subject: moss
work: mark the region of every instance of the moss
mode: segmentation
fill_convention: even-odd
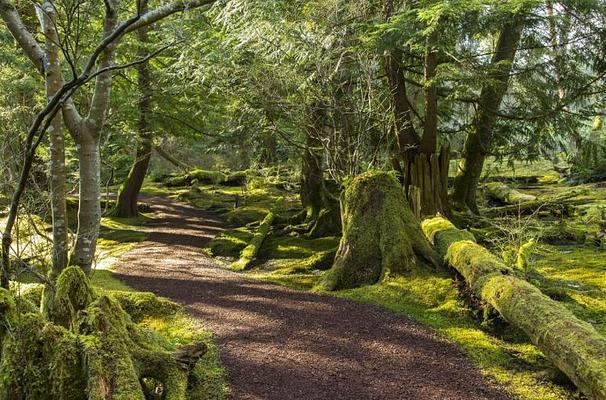
[[[402,188],[393,176],[385,173],[367,173],[357,177],[350,182],[342,196],[341,205],[342,211],[343,235],[333,267],[326,274],[321,283],[323,287],[331,290],[355,287],[366,284],[372,284],[387,276],[398,274],[409,273],[420,268],[426,268],[426,264],[437,264],[437,257],[419,228],[420,221],[413,215],[406,202]]]
[[[536,257],[534,271],[538,274],[535,279],[545,293],[556,293],[566,306],[578,317],[591,323],[601,334],[606,336],[606,278],[606,253],[602,250],[595,248],[579,246],[548,246]]]
[[[238,260],[232,264],[232,269],[237,270],[243,270],[249,267],[251,263],[255,258],[262,244],[270,230],[275,216],[273,212],[269,212],[265,217],[249,243],[241,252]]]
[[[27,398],[45,400],[45,399],[74,400],[86,398],[84,369],[82,362],[80,346],[77,336],[63,328],[46,322],[40,314],[30,313],[21,315],[11,326],[11,334],[4,339],[2,345],[2,358],[0,362],[0,378],[2,382],[0,395],[1,399]]]
[[[488,196],[497,201],[507,204],[516,204],[525,202],[534,201],[537,199],[534,195],[523,193],[517,190],[512,188],[501,182],[490,182],[485,185],[485,189]]]
[[[218,171],[212,171],[200,169],[194,169],[184,174],[168,177],[164,182],[167,186],[172,187],[186,186],[199,183],[206,184],[220,184],[229,181],[236,181],[242,178],[237,175],[233,175],[231,180],[229,176],[222,172]]]
[[[130,316],[133,321],[138,322],[148,317],[169,317],[175,314],[182,309],[179,305],[165,298],[159,297],[151,293],[143,292],[111,291],[111,295],[119,302],[123,310]]]
[[[212,256],[229,257],[237,258],[241,251],[246,247],[254,235],[248,228],[242,227],[225,231],[214,237],[207,246],[207,248]]]
[[[471,241],[457,239],[452,233],[452,229],[446,224],[442,224],[450,235],[444,238],[439,231],[432,232],[434,243],[444,242],[439,247],[448,251],[443,255],[450,265],[463,275],[467,284],[478,297],[496,309],[503,318],[526,333],[532,342],[544,352],[549,359],[573,381],[581,391],[591,397],[600,398],[606,397],[606,339],[600,335],[587,323],[580,320],[561,304],[552,300],[531,284],[513,275],[513,271],[487,250]]]
[[[49,318],[54,322],[64,327],[68,328],[75,326],[78,314],[82,310],[83,310],[92,302],[95,297],[89,281],[80,267],[72,266],[63,270],[57,279],[54,297],[51,299],[47,309],[49,314]]]
[[[253,206],[243,206],[232,210],[226,213],[225,215],[228,221],[233,224],[242,225],[258,221],[264,218],[268,211],[268,209],[263,207]]]

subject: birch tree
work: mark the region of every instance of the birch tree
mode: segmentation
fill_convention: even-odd
[[[79,266],[86,272],[90,272],[96,248],[101,216],[100,197],[100,141],[108,108],[113,74],[118,67],[113,64],[117,46],[124,35],[159,21],[175,13],[212,4],[215,0],[174,1],[145,12],[141,12],[141,2],[137,1],[135,15],[123,21],[119,20],[120,0],[104,0],[103,35],[81,71],[69,55],[69,48],[61,46],[73,39],[68,31],[61,38],[56,21],[57,5],[51,0],[47,0],[42,4],[36,4],[45,36],[45,44],[39,43],[25,25],[12,0],[0,0],[0,16],[22,50],[45,80],[48,95],[55,93],[54,99],[61,108],[63,114],[58,116],[54,105],[43,118],[51,114],[55,117],[49,124],[52,150],[51,155],[53,232],[56,236],[53,254],[54,271],[60,271],[66,264],[67,242],[65,207],[65,179],[62,118],[77,147],[80,177],[79,193],[78,228],[70,262]],[[94,90],[87,102],[88,106],[78,109],[70,97],[65,95],[93,79],[94,76]],[[10,242],[10,228],[3,234],[3,250]],[[63,69],[70,70],[73,77],[66,84],[62,75]],[[8,256],[4,250],[2,259],[8,262]],[[13,199],[17,206],[20,194]],[[59,87],[65,92],[57,96]],[[39,124],[36,131],[43,125]]]

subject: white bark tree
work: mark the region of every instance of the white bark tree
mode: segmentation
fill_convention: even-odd
[[[101,216],[100,197],[100,140],[109,103],[116,47],[125,34],[154,23],[175,13],[212,4],[216,0],[186,0],[174,1],[144,13],[140,13],[139,0],[136,15],[120,23],[118,14],[121,0],[104,0],[105,10],[103,25],[103,37],[89,58],[80,75],[77,75],[77,66],[64,57],[60,58],[59,45],[73,38],[60,38],[55,21],[57,8],[52,0],[46,0],[38,9],[46,40],[44,46],[38,42],[24,24],[12,0],[0,0],[0,16],[16,41],[37,70],[45,79],[48,97],[67,85],[77,86],[86,82],[94,75],[95,85],[89,104],[86,116],[82,116],[69,96],[62,101],[62,115],[68,130],[76,143],[80,170],[78,225],[77,236],[70,263],[78,265],[86,272],[90,272],[96,248]],[[65,165],[63,145],[63,125],[60,115],[56,115],[49,127],[51,146],[52,199],[53,203],[54,262],[59,270],[65,265],[65,255],[67,251],[67,238],[65,208]],[[67,63],[74,76],[66,85],[62,76],[62,67]],[[63,54],[67,54],[68,49],[62,48]],[[3,237],[4,242],[11,239]]]

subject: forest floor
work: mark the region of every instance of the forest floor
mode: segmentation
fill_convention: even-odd
[[[501,257],[513,268],[518,268],[515,255],[520,246],[532,240],[536,243],[521,274],[554,300],[560,301],[578,317],[592,324],[600,332],[606,335],[606,241],[603,236],[606,232],[606,184],[575,184],[558,173],[550,161],[507,165],[491,160],[484,182],[500,181],[520,190],[537,196],[542,205],[531,213],[503,212],[506,208],[486,197],[484,183],[479,192],[480,205],[484,216],[468,227],[482,244]],[[576,389],[530,341],[524,333],[484,310],[468,298],[466,288],[450,269],[434,270],[427,269],[408,275],[393,277],[371,285],[323,294],[381,307],[404,316],[432,329],[439,337],[457,344],[487,378],[496,381],[519,400],[579,400],[584,398]],[[146,193],[186,202],[227,221],[226,228],[209,241],[205,239],[203,252],[211,256],[216,264],[228,270],[255,235],[260,222],[272,210],[283,222],[302,211],[297,189],[298,177],[287,168],[277,167],[249,170],[245,184],[238,186],[215,177],[217,172],[201,170],[160,178],[157,183],[147,182],[145,188]],[[314,293],[339,244],[339,236],[311,238],[296,226],[288,230],[282,222],[275,224],[264,241],[255,260],[241,276],[281,285],[299,291]]]
[[[148,199],[156,213],[152,221],[145,226],[149,237],[124,254],[116,266],[114,276],[136,289],[150,291],[181,303],[192,317],[199,319],[213,332],[218,343],[231,391],[230,397],[236,399],[391,399],[504,399],[511,398],[500,387],[490,382],[456,345],[441,338],[431,330],[399,314],[380,307],[318,293],[304,292],[270,284],[220,267],[214,260],[202,251],[202,247],[223,230],[224,222],[212,214],[189,205],[158,197]]]

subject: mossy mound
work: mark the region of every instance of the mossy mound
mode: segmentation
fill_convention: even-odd
[[[236,186],[241,186],[245,184],[247,179],[247,174],[245,171],[241,171],[233,173],[226,173],[219,171],[214,171],[199,169],[194,169],[192,170],[180,175],[166,177],[163,182],[170,187],[174,187],[187,186],[197,184],[217,185]]]
[[[136,324],[133,319],[142,319],[151,312],[175,312],[180,306],[146,293],[98,293],[92,288],[88,279],[79,267],[71,267],[64,270],[57,279],[56,287],[44,296],[48,304],[43,309],[48,313],[18,311],[13,295],[5,290],[0,290],[0,343],[1,347],[0,370],[0,399],[84,399],[95,400],[124,399],[133,400],[149,398],[149,391],[162,387],[162,399],[181,400],[189,398],[188,389],[196,382],[190,382],[191,372],[207,349],[204,342],[193,342],[176,350],[166,345],[166,340],[152,330]],[[147,385],[143,382],[157,382],[159,385]]]
[[[333,265],[323,278],[321,285],[330,290],[352,288],[367,284],[372,284],[389,275],[409,273],[419,268],[426,268],[427,264],[438,265],[437,257],[420,229],[420,222],[412,213],[405,199],[402,187],[392,175],[379,172],[360,175],[351,181],[341,196],[341,210],[343,225],[343,236]]]

